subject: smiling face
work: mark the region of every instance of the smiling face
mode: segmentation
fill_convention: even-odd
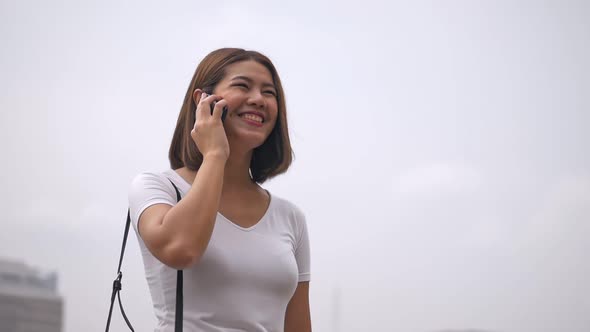
[[[247,149],[253,149],[263,144],[272,131],[277,120],[278,109],[277,94],[270,71],[264,65],[252,60],[247,60],[234,63],[226,67],[224,77],[217,85],[214,90],[214,94],[219,96],[226,100],[229,110],[224,125],[230,146],[236,147],[237,144]]]
[[[185,95],[171,142],[169,152],[170,165],[172,169],[187,168],[197,172],[203,161],[203,157],[192,137],[200,91],[205,91],[209,94],[216,94],[228,107],[229,111],[225,119],[224,127],[230,146],[230,158],[244,159],[250,156],[250,170],[252,178],[258,184],[287,171],[292,162],[293,154],[290,142],[286,111],[285,96],[279,75],[271,60],[266,56],[256,51],[237,48],[220,48],[209,53],[197,66]]]

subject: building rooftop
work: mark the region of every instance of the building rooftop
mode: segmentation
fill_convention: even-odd
[[[46,298],[54,298],[59,297],[57,289],[57,282],[58,280],[56,272],[42,272],[21,262],[0,258],[0,294],[29,297]]]

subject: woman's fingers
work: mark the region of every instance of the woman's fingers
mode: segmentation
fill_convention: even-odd
[[[227,112],[227,102],[223,99],[215,103],[215,105],[211,110],[211,115],[216,119],[221,119],[221,121],[223,121]]]
[[[201,119],[205,120],[212,115],[213,105],[215,102],[221,99],[221,97],[214,95],[209,95],[205,92],[201,92],[199,98],[199,102],[197,103],[196,114],[196,119]]]
[[[223,112],[223,108],[227,109],[227,102],[219,96],[213,95],[209,95],[202,90],[196,89],[193,95],[194,100],[197,106],[195,112],[196,119],[193,128],[191,132],[191,136],[197,147],[203,155],[211,154],[229,156],[229,146],[223,125],[221,123],[221,119]]]

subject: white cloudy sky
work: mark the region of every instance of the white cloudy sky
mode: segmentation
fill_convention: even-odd
[[[168,145],[182,100],[193,70],[205,54],[219,47],[234,46],[262,51],[275,61],[286,89],[290,126],[296,159],[291,171],[266,185],[273,193],[292,200],[306,212],[312,243],[311,304],[315,331],[395,331],[414,332],[473,327],[502,332],[587,332],[590,328],[590,138],[590,5],[584,1],[340,1],[336,2],[186,1],[2,1],[0,5],[0,54],[1,206],[0,256],[24,261],[43,270],[57,270],[66,304],[65,332],[102,330],[122,235],[129,181],[140,171],[166,169]],[[126,258],[123,297],[129,315],[140,331],[149,331],[154,321],[137,245],[132,237]],[[123,331],[123,322],[116,314],[115,331]]]

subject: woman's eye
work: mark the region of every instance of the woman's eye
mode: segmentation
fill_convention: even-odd
[[[266,91],[263,93],[269,94],[276,97],[276,92],[271,90],[267,91]]]
[[[246,88],[248,88],[247,84],[243,83],[237,83],[235,84],[234,85],[234,86]]]

